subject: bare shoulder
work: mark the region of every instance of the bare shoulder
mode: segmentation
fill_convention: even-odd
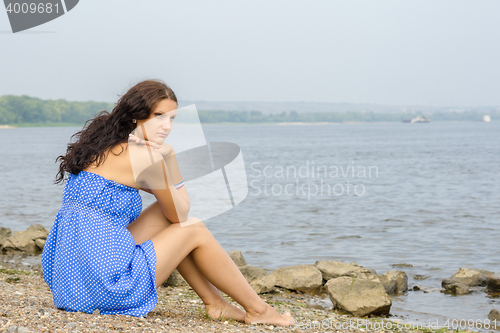
[[[158,165],[163,159],[162,155],[157,151],[149,146],[143,145],[130,144],[128,147],[128,153],[131,165],[132,165],[133,171],[136,178],[140,174],[146,169],[154,165]]]

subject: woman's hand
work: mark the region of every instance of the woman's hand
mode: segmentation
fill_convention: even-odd
[[[164,157],[166,157],[174,153],[174,149],[173,148],[170,144],[164,143],[160,145],[154,142],[143,139],[141,139],[133,134],[129,134],[129,140],[139,145],[146,145],[151,147],[157,151]]]

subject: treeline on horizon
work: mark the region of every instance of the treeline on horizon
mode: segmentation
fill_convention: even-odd
[[[44,100],[27,96],[4,95],[0,97],[0,125],[33,124],[84,124],[87,120],[92,119],[97,112],[104,110],[111,112],[116,104],[97,102],[70,102],[63,99],[55,100]],[[405,118],[409,120],[422,114],[420,113],[382,113],[351,111],[341,112],[314,112],[300,113],[293,111],[269,114],[264,114],[260,111],[208,111],[198,110],[201,123],[268,123],[291,122],[330,122],[334,123],[345,122],[401,121]],[[490,115],[492,119],[500,119],[500,110],[484,112],[474,111],[452,112],[436,112],[424,115],[430,116],[431,121],[473,121],[481,119],[484,114]]]

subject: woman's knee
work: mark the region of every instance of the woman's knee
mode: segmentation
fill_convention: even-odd
[[[194,228],[196,227],[204,229],[207,229],[205,224],[199,219],[195,217],[189,217],[186,221],[182,222],[179,223],[181,227],[190,227]]]
[[[201,238],[206,240],[210,237],[213,237],[211,233],[203,221],[195,217],[189,217],[187,221],[179,223],[181,227],[181,228],[185,228],[191,230],[191,233],[192,232],[198,236],[201,236]]]

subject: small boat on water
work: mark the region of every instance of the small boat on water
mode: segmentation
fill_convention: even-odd
[[[411,120],[411,123],[428,123],[430,122],[430,118],[429,117],[419,116]]]
[[[411,119],[411,120],[406,118],[401,122],[405,123],[429,123],[431,118],[423,116],[418,116],[418,117]]]
[[[488,115],[484,115],[481,120],[481,121],[486,122],[491,122],[491,117]]]

